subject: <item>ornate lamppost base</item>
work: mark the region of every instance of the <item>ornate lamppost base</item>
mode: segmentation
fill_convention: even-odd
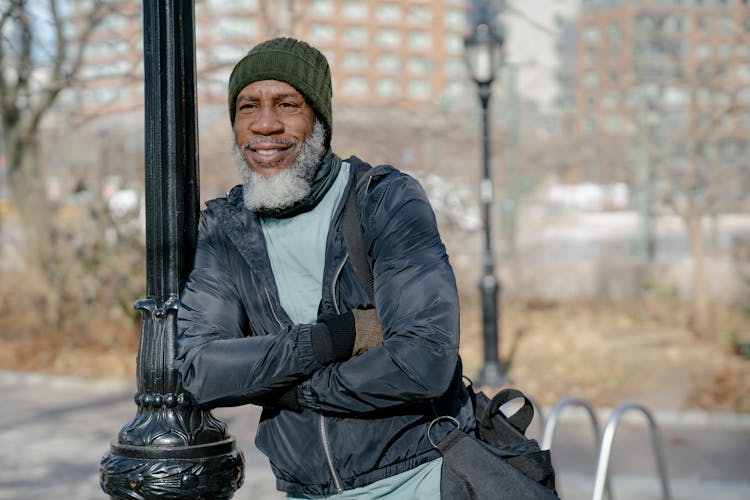
[[[145,500],[158,499],[178,500],[183,499],[197,500],[208,499],[224,500],[232,498],[236,490],[240,488],[244,480],[244,457],[241,451],[236,449],[234,437],[221,442],[195,446],[162,448],[133,446],[111,443],[110,449],[103,458],[100,465],[100,487],[113,498]]]

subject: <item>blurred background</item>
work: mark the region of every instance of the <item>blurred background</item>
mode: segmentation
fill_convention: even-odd
[[[500,294],[498,304],[500,357],[514,384],[548,406],[569,393],[607,407],[629,398],[659,409],[750,412],[750,44],[750,3],[746,0],[509,0],[488,2],[483,11],[502,40],[502,56],[488,99],[490,170],[494,196],[489,219]],[[133,379],[140,324],[133,302],[145,296],[144,103],[141,2],[128,0],[0,0],[0,369],[101,378]],[[333,149],[344,158],[353,153],[373,164],[391,163],[420,179],[432,201],[459,284],[462,302],[462,354],[467,375],[478,373],[483,360],[482,307],[478,285],[483,273],[482,108],[474,78],[466,69],[464,43],[477,21],[477,4],[468,0],[195,0],[201,197],[205,200],[221,195],[240,180],[230,156],[231,132],[226,105],[226,84],[233,64],[260,40],[283,34],[306,40],[325,52],[332,69],[334,92]]]

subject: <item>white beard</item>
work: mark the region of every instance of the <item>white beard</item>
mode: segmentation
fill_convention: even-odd
[[[260,174],[249,167],[247,162],[235,140],[232,141],[232,153],[237,167],[243,179],[243,195],[244,205],[251,211],[288,208],[309,195],[311,191],[311,182],[317,170],[318,165],[325,152],[325,128],[322,122],[316,118],[310,137],[304,141],[297,156],[288,167],[267,175]]]

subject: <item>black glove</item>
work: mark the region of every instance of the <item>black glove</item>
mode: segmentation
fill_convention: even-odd
[[[312,346],[315,357],[322,364],[344,361],[351,358],[356,336],[356,332],[354,316],[350,311],[343,314],[326,316],[319,318],[319,322],[312,326]]]
[[[301,412],[302,410],[297,393],[297,385],[289,390],[283,393],[278,399],[275,406],[276,408],[289,410],[297,412]]]

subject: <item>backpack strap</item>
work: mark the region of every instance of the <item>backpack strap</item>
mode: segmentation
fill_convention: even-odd
[[[374,277],[365,253],[362,227],[360,221],[360,212],[356,198],[357,186],[359,182],[372,167],[364,162],[350,162],[350,168],[354,168],[354,174],[343,211],[342,227],[344,240],[353,266],[360,281],[366,289],[370,298],[374,300]]]

